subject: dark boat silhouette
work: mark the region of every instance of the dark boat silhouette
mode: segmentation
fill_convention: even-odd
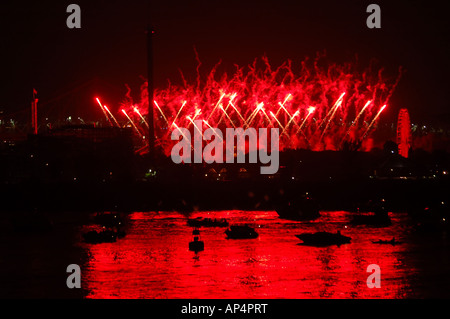
[[[379,227],[390,226],[392,223],[385,205],[386,204],[384,198],[378,202],[373,203],[373,209],[371,213],[365,214],[360,214],[353,216],[351,223],[354,225],[366,225],[375,226]]]
[[[395,238],[390,239],[392,240],[381,240],[381,239],[377,241],[372,241],[372,243],[377,244],[387,244],[394,245],[402,243],[400,242],[395,240]]]
[[[258,237],[259,235],[253,228],[247,225],[233,225],[235,226],[230,226],[225,232],[227,236],[227,239],[253,239]]]
[[[306,194],[292,199],[283,201],[282,203],[277,205],[275,209],[280,218],[285,219],[297,221],[315,220],[320,217],[319,207],[315,201],[306,193]]]
[[[228,227],[229,225],[228,221],[225,219],[218,219],[204,218],[198,217],[200,218],[192,219],[188,219],[188,220],[187,224],[192,227]]]
[[[336,233],[322,232],[310,233],[306,233],[298,235],[294,235],[298,238],[303,241],[302,245],[315,246],[321,247],[333,245],[340,245],[350,243],[351,238],[343,235],[339,231]]]
[[[195,228],[193,231],[193,242],[192,240],[189,244],[189,249],[190,251],[194,251],[196,253],[204,250],[204,242],[200,240],[200,233],[199,229]]]

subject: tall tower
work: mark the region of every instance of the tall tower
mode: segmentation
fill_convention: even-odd
[[[155,152],[155,142],[154,119],[154,111],[153,102],[154,98],[153,95],[154,85],[153,80],[154,82],[153,75],[153,39],[154,29],[150,26],[148,26],[147,31],[147,50],[148,84],[148,114],[147,119],[149,126],[148,142],[149,150],[149,154],[151,158],[154,158]]]

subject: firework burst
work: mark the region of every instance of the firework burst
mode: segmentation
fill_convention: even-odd
[[[293,148],[308,148],[314,150],[338,150],[344,142],[361,142],[370,132],[381,112],[380,107],[386,105],[399,80],[401,74],[395,79],[385,79],[382,75],[383,69],[374,69],[373,65],[360,72],[356,63],[328,64],[324,56],[319,55],[314,59],[304,59],[297,71],[292,65],[291,61],[287,61],[274,70],[266,57],[262,57],[246,67],[237,67],[231,76],[225,73],[219,77],[217,70],[219,64],[214,67],[204,79],[198,74],[197,79],[190,84],[183,78],[183,85],[171,85],[163,89],[156,89],[154,93],[155,121],[156,139],[166,146],[166,154],[170,153],[172,142],[170,138],[171,131],[179,127],[192,128],[192,122],[196,119],[205,121],[208,126],[222,128],[231,127],[280,128],[280,149]],[[141,102],[133,102],[129,93],[121,107],[138,118],[141,122],[146,123],[144,117],[148,113],[147,84],[141,87]]]

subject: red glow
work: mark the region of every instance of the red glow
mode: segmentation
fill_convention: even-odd
[[[319,56],[315,59],[302,61],[301,67],[296,70],[289,61],[275,69],[271,67],[267,58],[257,59],[247,67],[238,67],[234,75],[220,76],[216,74],[217,66],[213,68],[204,81],[184,82],[183,86],[171,85],[167,88],[154,90],[154,105],[157,109],[154,120],[156,137],[165,147],[165,153],[169,154],[174,142],[170,138],[172,126],[189,127],[195,119],[206,120],[210,126],[222,128],[227,127],[273,127],[282,129],[280,137],[280,150],[287,148],[308,148],[314,150],[339,149],[344,140],[360,141],[367,137],[371,127],[368,123],[375,123],[384,107],[377,114],[376,109],[381,105],[386,105],[398,81],[383,80],[373,68],[360,71],[357,66],[350,63],[340,65],[323,63],[324,56]],[[139,117],[137,122],[143,122],[143,116],[147,114],[148,104],[147,85],[142,85],[141,90],[141,100],[136,104],[127,93],[127,101],[123,103],[122,107]]]
[[[205,243],[205,250],[193,258],[195,254],[187,250],[192,237],[192,229],[186,226],[186,220],[175,212],[135,212],[130,215],[130,233],[119,242],[96,245],[85,245],[89,259],[83,267],[84,271],[83,279],[89,293],[88,298],[136,298],[177,299],[181,298],[258,299],[286,298],[290,299],[313,298],[342,298],[349,299],[418,297],[421,293],[413,288],[421,285],[414,276],[417,270],[411,251],[415,251],[412,244],[378,246],[371,242],[383,238],[392,238],[394,233],[397,239],[403,241],[407,233],[402,225],[392,228],[373,228],[363,231],[356,227],[343,228],[350,215],[345,212],[332,212],[322,213],[324,222],[303,224],[294,230],[288,221],[277,221],[275,212],[258,212],[224,211],[198,213],[192,217],[226,218],[239,223],[251,223],[261,236],[254,240],[232,241],[226,239],[222,229],[201,229],[202,239]],[[343,233],[353,238],[352,242],[346,245],[321,248],[298,245],[299,241],[294,235],[300,232],[325,231],[335,231],[338,224]],[[369,289],[365,283],[369,274],[366,270],[369,264],[379,264],[382,270],[382,284],[380,289]]]

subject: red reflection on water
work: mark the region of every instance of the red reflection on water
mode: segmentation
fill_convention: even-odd
[[[324,212],[319,220],[309,223],[292,222],[279,219],[275,212],[252,212],[228,211],[224,212],[203,212],[191,217],[227,218],[231,223],[251,223],[260,235],[257,239],[239,240],[227,240],[223,228],[201,228],[201,234],[206,249],[198,254],[188,251],[188,244],[192,237],[192,229],[186,225],[186,217],[176,213],[133,213],[129,216],[127,236],[114,243],[91,245],[83,244],[90,257],[83,267],[83,285],[88,289],[88,298],[212,298],[216,299],[243,298],[403,298],[413,295],[409,277],[414,272],[408,244],[392,245],[378,245],[371,242],[380,239],[391,239],[394,235],[399,241],[407,233],[402,217],[393,217],[393,225],[385,228],[349,227],[349,214],[345,212]],[[333,231],[339,230],[352,238],[352,242],[346,245],[319,248],[298,245],[301,241],[293,235],[304,232]],[[366,282],[369,275],[366,270],[369,264],[378,264],[381,268],[381,288],[368,289]]]

